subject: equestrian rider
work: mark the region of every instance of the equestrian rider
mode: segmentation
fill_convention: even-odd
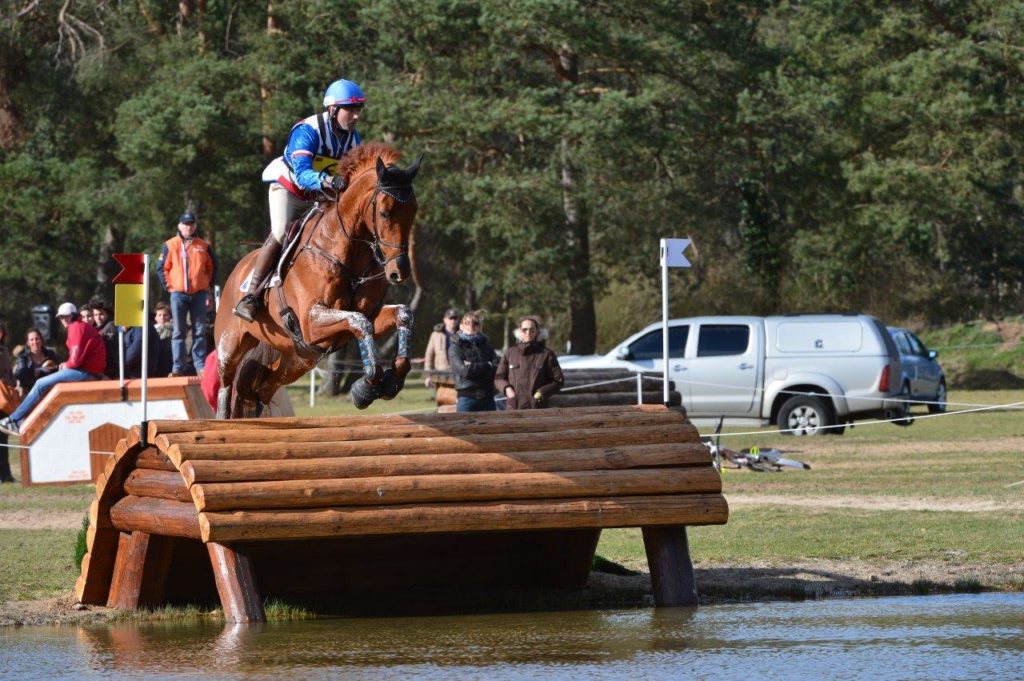
[[[259,251],[248,284],[248,291],[234,309],[234,314],[249,322],[253,321],[263,303],[263,293],[268,275],[278,262],[286,228],[295,217],[307,210],[321,190],[334,190],[340,194],[346,187],[344,179],[334,175],[339,160],[362,141],[356,128],[366,97],[357,83],[343,79],[334,82],[327,88],[323,102],[325,110],[299,121],[292,129],[283,155],[271,162],[263,172],[263,181],[269,183],[269,205],[271,221],[271,233]]]

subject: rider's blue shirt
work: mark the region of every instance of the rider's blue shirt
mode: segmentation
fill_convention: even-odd
[[[359,145],[361,139],[357,131],[343,131],[339,136],[329,121],[327,111],[307,117],[292,128],[284,154],[270,163],[264,171],[262,179],[266,182],[279,182],[293,193],[302,196],[320,189],[324,180],[333,174],[337,161],[353,148]]]

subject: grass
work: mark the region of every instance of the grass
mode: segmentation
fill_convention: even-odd
[[[694,562],[784,566],[802,559],[881,561],[937,561],[951,564],[1020,565],[1024,554],[1024,485],[1010,486],[1024,480],[1024,418],[1016,410],[920,419],[908,429],[888,425],[859,425],[840,437],[796,438],[770,433],[734,436],[740,429],[726,429],[722,443],[737,450],[750,445],[781,448],[788,456],[810,463],[812,470],[769,473],[729,470],[723,476],[724,494],[733,505],[728,525],[690,528],[689,537]],[[79,575],[75,562],[76,527],[64,530],[0,528],[0,602],[67,595]],[[85,512],[95,493],[90,485],[22,488],[14,484],[0,486],[0,519],[13,513]],[[605,530],[598,548],[601,569],[647,568],[639,529]],[[319,398],[316,408],[308,408],[308,389],[294,388],[293,400],[300,415],[358,413],[345,397]],[[396,401],[375,404],[379,410],[416,411],[431,408],[430,392],[412,381]],[[951,391],[950,402],[1001,404],[1024,401],[1024,391]],[[788,501],[844,498],[859,504],[851,508],[798,506]],[[304,611],[282,603],[273,604],[275,618],[305,618]],[[969,592],[984,587],[979,578],[964,577],[946,589]],[[800,587],[785,584],[774,587],[780,597],[815,597]],[[1012,581],[1005,588],[1024,590],[1024,579]],[[12,468],[20,479],[18,457],[11,453]],[[934,583],[912,587],[934,591]],[[929,509],[912,508],[919,501]]]

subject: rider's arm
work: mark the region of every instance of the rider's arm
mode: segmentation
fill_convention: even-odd
[[[290,165],[297,184],[301,189],[308,191],[315,191],[321,189],[324,185],[324,179],[329,180],[331,176],[325,171],[316,172],[313,168],[313,159],[320,147],[319,132],[312,126],[304,123],[296,126],[291,133],[285,152],[285,158]]]
[[[168,290],[166,274],[165,268],[168,256],[168,248],[165,242],[157,267],[157,271],[160,282],[164,290]]]

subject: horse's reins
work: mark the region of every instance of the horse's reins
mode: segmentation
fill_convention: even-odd
[[[378,179],[371,199],[373,216],[372,225],[373,241],[352,236],[346,228],[341,211],[340,200],[336,201],[337,216],[342,235],[351,241],[368,244],[376,262],[368,267],[361,276],[354,276],[350,271],[348,266],[337,257],[310,243],[323,220],[323,212],[309,231],[303,245],[296,252],[289,264],[289,268],[293,265],[299,254],[306,251],[324,258],[343,274],[348,274],[351,286],[351,296],[363,283],[384,277],[387,263],[407,252],[408,246],[388,242],[381,239],[377,223],[377,196],[383,192],[402,204],[413,198],[414,192],[411,182],[406,186],[382,185]],[[332,350],[330,346],[325,348],[307,343],[303,337],[300,324],[285,299],[284,286],[277,286],[282,323],[291,336],[297,348],[311,354],[323,356]],[[384,258],[382,245],[398,249],[399,253],[389,258]],[[382,268],[377,274],[366,276],[376,265]],[[310,213],[319,210],[318,202],[310,210],[304,222],[308,221]],[[359,211],[360,216],[365,216],[365,203]],[[360,177],[371,169],[365,169],[356,179]]]
[[[353,242],[368,244],[377,266],[381,268],[379,272],[370,276],[366,274],[375,267],[372,263],[359,277],[349,273],[354,289],[369,281],[384,277],[386,265],[393,260],[407,253],[408,245],[396,244],[383,240],[380,236],[377,221],[377,201],[379,193],[384,193],[400,203],[404,203],[412,199],[414,195],[411,183],[408,187],[383,185],[378,182],[369,202],[372,206],[372,217],[371,230],[373,234],[373,240],[358,238],[349,233],[341,212],[340,200],[336,202],[336,210],[341,233],[344,237]],[[307,250],[326,259],[342,271],[349,270],[348,266],[336,257],[320,248],[309,244],[320,222],[319,220],[310,231],[302,250]],[[386,259],[381,246],[386,246],[400,251]],[[365,205],[358,211],[361,216],[365,215]],[[373,168],[367,168],[356,179],[369,172]],[[408,189],[408,195],[400,195],[399,191]]]

